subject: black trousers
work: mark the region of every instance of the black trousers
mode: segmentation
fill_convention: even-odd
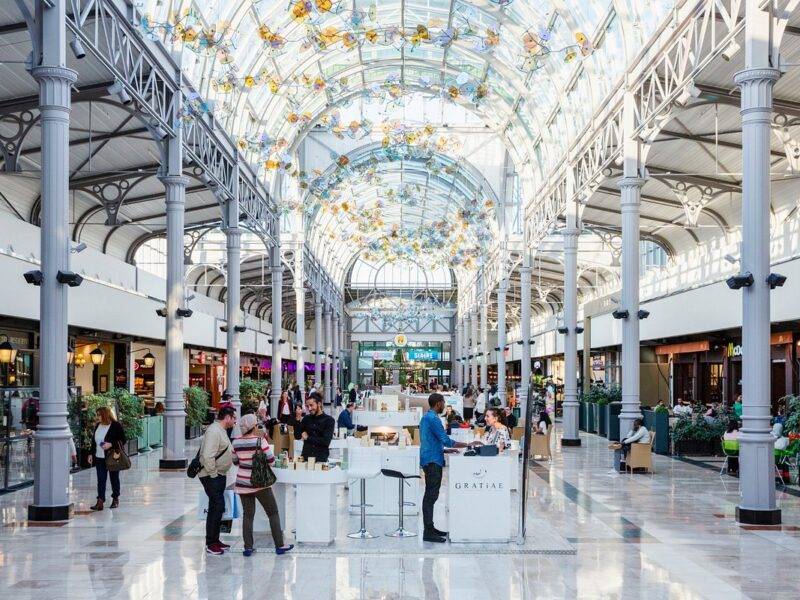
[[[96,470],[97,480],[97,499],[105,501],[107,479],[110,474],[112,492],[112,498],[118,498],[120,495],[120,476],[119,471],[108,471],[106,464],[105,459],[94,456],[93,461]]]
[[[423,467],[425,478],[425,490],[422,505],[423,520],[425,532],[431,532],[434,528],[434,522],[433,518],[434,506],[439,496],[442,479],[443,467],[435,463],[429,463]]]
[[[226,477],[222,474],[215,477],[201,477],[200,480],[208,497],[208,507],[206,523],[206,546],[220,542],[220,534],[222,518],[225,509],[224,494],[226,486]]]

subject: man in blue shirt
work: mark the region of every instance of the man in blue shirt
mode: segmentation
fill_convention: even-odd
[[[351,434],[355,428],[352,418],[352,413],[355,407],[354,403],[349,402],[339,415],[337,421],[337,425],[339,428],[343,428],[347,429],[348,434]]]
[[[420,463],[425,475],[425,491],[422,506],[424,528],[423,541],[442,543],[446,541],[447,532],[441,531],[434,527],[433,513],[435,504],[438,499],[441,485],[444,463],[444,448],[467,447],[464,443],[454,441],[447,436],[439,416],[443,412],[445,405],[444,397],[438,393],[434,393],[429,396],[428,402],[430,409],[422,418],[419,425],[421,441],[420,454]]]

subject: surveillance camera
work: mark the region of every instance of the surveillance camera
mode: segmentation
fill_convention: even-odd
[[[739,259],[731,254],[727,254],[723,256],[724,260],[731,264],[735,264],[739,262]]]
[[[640,309],[637,313],[638,320],[642,320],[648,318],[650,314],[650,312],[644,309]]]
[[[86,243],[82,242],[81,242],[71,249],[71,253],[77,254],[85,250],[87,247]]]
[[[27,283],[36,286],[41,286],[43,279],[43,273],[39,270],[34,270],[23,273],[24,278]]]
[[[617,309],[612,312],[612,317],[617,320],[626,319],[630,316],[628,310]]]
[[[240,325],[236,325],[235,327],[234,325],[234,330],[239,333],[242,333],[246,331],[246,326]]]
[[[568,328],[564,326],[562,326],[557,328],[558,333],[566,335],[568,331]]]
[[[575,332],[578,334],[582,334],[584,331],[584,327],[580,326],[578,326],[575,328]]]
[[[188,318],[192,316],[193,314],[193,310],[186,308],[178,308],[176,312],[178,316],[184,318]]]
[[[157,315],[165,319],[167,315],[167,311],[166,307],[161,307],[163,308],[158,309],[155,311]]]
[[[787,277],[783,275],[776,273],[770,273],[765,282],[769,285],[770,289],[774,289],[777,287],[781,287],[785,284]]]
[[[76,273],[69,271],[58,271],[56,279],[59,283],[66,284],[70,287],[76,287],[80,286],[83,280],[82,276]]]
[[[726,280],[727,286],[732,290],[737,290],[743,287],[747,287],[751,286],[754,282],[753,275],[749,272],[745,272],[731,277]]]

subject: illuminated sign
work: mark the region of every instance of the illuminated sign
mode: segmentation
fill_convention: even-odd
[[[441,358],[441,351],[437,348],[416,348],[407,350],[407,360],[412,361],[439,361]]]

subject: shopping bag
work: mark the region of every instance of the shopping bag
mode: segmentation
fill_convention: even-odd
[[[237,494],[231,490],[224,491],[225,505],[225,510],[222,517],[222,521],[242,518],[243,512],[241,501]],[[204,490],[199,490],[197,515],[198,519],[203,520],[207,519],[208,507],[208,498]]]

